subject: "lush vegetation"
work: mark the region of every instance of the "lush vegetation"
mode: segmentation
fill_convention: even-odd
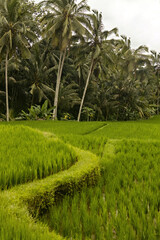
[[[35,131],[27,127],[19,126],[15,127],[11,126],[0,126],[0,137],[1,141],[0,148],[0,189],[4,189],[9,188],[15,185],[24,183],[38,179],[41,179],[58,172],[69,168],[73,164],[75,163],[77,159],[76,154],[72,148],[67,146],[60,141],[55,138],[46,139],[41,132]]]
[[[47,177],[41,180],[34,181],[26,184],[21,184],[17,186],[13,187],[9,190],[5,191],[5,190],[0,191],[0,196],[1,200],[0,207],[0,238],[5,240],[9,240],[12,238],[13,240],[28,239],[33,240],[37,239],[56,240],[60,240],[64,239],[57,234],[53,232],[49,232],[47,226],[41,223],[36,219],[36,221],[32,218],[41,215],[51,206],[55,203],[60,201],[66,195],[72,195],[75,190],[80,191],[84,186],[95,185],[97,180],[100,175],[100,168],[98,158],[94,155],[89,152],[82,151],[77,148],[74,148],[75,153],[78,160],[72,167],[65,171],[61,171],[58,173]],[[43,137],[45,142],[47,137]],[[38,130],[36,134],[40,134]],[[24,127],[19,129],[24,130]],[[54,136],[50,135],[49,138]],[[68,146],[69,150],[71,148]],[[26,169],[27,172],[27,166]]]
[[[107,163],[106,158],[102,157],[102,167],[103,169],[101,178],[96,186],[91,188],[86,188],[81,192],[75,192],[74,197],[67,196],[61,203],[51,207],[43,220],[48,223],[50,227],[69,239],[71,236],[75,239],[95,239],[99,240],[106,239],[127,239],[125,240],[134,239],[154,239],[156,240],[160,234],[159,223],[160,225],[159,210],[160,204],[159,183],[159,166],[160,158],[159,154],[160,142],[140,141],[128,141],[124,140],[116,144],[114,160]],[[106,145],[106,148],[111,146]]]
[[[28,0],[0,0],[0,118],[9,120],[22,116],[31,119],[46,118],[51,116],[51,111],[46,110],[41,114],[41,107],[47,99],[49,109],[53,111],[52,115],[53,119],[76,120],[129,120],[141,118],[147,118],[154,114],[159,114],[160,87],[159,62],[160,61],[159,54],[154,51],[150,51],[146,46],[141,46],[136,49],[132,49],[130,39],[124,36],[118,36],[118,32],[117,28],[106,30],[103,25],[103,16],[95,10],[91,10],[86,1],[66,0],[54,0],[43,1],[37,4]]]
[[[92,152],[98,156],[102,157],[105,145],[107,141],[107,138],[103,137],[92,137],[89,135],[85,136],[81,136],[69,135],[70,136],[64,135],[66,136],[61,136],[62,140],[67,143],[71,143],[70,144],[81,149],[88,150]]]
[[[1,182],[0,199],[0,238],[5,240],[36,239],[56,240],[71,239],[79,240],[84,239],[115,239],[122,240],[155,239],[159,238],[159,226],[160,222],[159,215],[159,183],[159,167],[160,159],[159,155],[160,141],[159,131],[160,127],[159,117],[154,117],[153,119],[133,122],[96,122],[52,121],[17,121],[9,123],[4,122],[0,123],[1,142],[0,151],[1,164],[0,171]]]
[[[145,45],[132,50],[130,39],[118,35],[118,29],[104,30],[102,14],[95,10],[91,10],[86,0],[79,1],[73,0],[46,0],[37,4],[29,0],[0,0],[0,122],[0,194],[0,239],[5,240],[61,240],[65,239],[82,240],[115,240],[157,240],[160,236],[160,183],[159,179],[160,117],[150,117],[160,112],[160,54],[149,50]],[[89,122],[78,122],[83,119]],[[51,121],[58,119],[64,121]],[[125,120],[120,122],[116,120]]]
[[[27,126],[41,130],[41,131],[50,132],[59,136],[68,135],[72,134],[75,135],[85,135],[95,131],[95,130],[100,129],[107,124],[103,122],[81,122],[79,123],[75,121],[53,121],[49,120],[47,121],[23,121],[19,122],[15,121],[11,122],[10,124],[14,126],[19,124],[22,125]],[[5,122],[0,123],[3,125],[4,125],[8,124]]]
[[[43,226],[39,226],[39,228],[36,228],[28,224],[28,225],[20,219],[18,219],[14,216],[7,213],[5,209],[0,208],[0,223],[1,227],[0,232],[0,238],[3,240],[8,240],[12,239],[17,240],[23,239],[24,240],[42,240],[46,239],[49,240],[53,240],[54,235],[50,234],[48,230],[47,232],[47,229],[42,229],[42,233],[40,230],[42,227]],[[61,240],[61,238],[57,236],[56,237],[57,240]]]

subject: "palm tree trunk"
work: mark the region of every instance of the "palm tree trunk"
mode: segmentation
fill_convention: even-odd
[[[8,51],[7,49],[5,64],[5,81],[6,95],[6,117],[8,123],[9,121],[9,102],[8,97],[9,99],[8,94]]]
[[[159,90],[158,90],[157,103],[157,115],[159,115]]]
[[[159,73],[158,71],[157,82],[157,90],[158,88],[157,97],[157,115],[159,115]]]
[[[84,100],[88,86],[89,82],[93,67],[94,61],[94,59],[92,59],[92,60],[89,71],[86,83],[82,98],[79,110],[77,121],[79,122],[80,121],[81,113],[84,101]]]
[[[64,64],[64,62],[66,54],[66,48],[64,52],[61,51],[60,56],[58,70],[57,77],[56,88],[54,102],[55,109],[53,111],[53,120],[57,119],[57,115],[58,101],[59,90],[60,84],[62,73],[63,68]]]

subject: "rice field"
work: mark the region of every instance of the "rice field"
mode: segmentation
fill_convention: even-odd
[[[154,142],[128,141],[124,140],[116,145],[114,161],[107,163],[103,158],[103,170],[101,178],[96,187],[83,189],[84,190],[80,193],[75,192],[74,197],[66,196],[62,203],[51,207],[48,212],[43,218],[43,221],[49,225],[49,227],[62,235],[68,239],[92,239],[101,240],[105,239],[130,240],[128,239],[155,240],[160,239],[160,181],[159,176],[160,154],[160,142]]]
[[[71,145],[79,148],[82,149],[90,151],[95,154],[101,157],[102,157],[105,145],[106,144],[108,139],[106,137],[102,137],[86,135],[80,136],[82,135],[70,135],[72,134],[68,135],[61,136],[61,139],[66,143],[72,144]]]
[[[0,200],[0,239],[7,240],[75,240],[160,240],[160,131],[160,116],[149,120],[124,122],[82,122],[78,123],[74,121],[27,121],[4,123],[0,123]],[[102,172],[99,178],[94,178],[96,172],[89,171],[95,166]],[[92,184],[86,184],[86,180]],[[54,198],[59,200],[54,202]],[[39,212],[42,207],[43,211]]]
[[[55,138],[48,139],[44,137],[42,133],[36,131],[30,128],[22,126],[0,126],[0,137],[1,141],[0,148],[0,189],[7,189],[15,185],[24,183],[38,179],[41,179],[58,172],[67,169],[76,162],[77,158],[74,150]]]
[[[6,211],[4,209],[0,209],[0,239],[3,240],[10,240],[8,239],[19,240],[21,239],[26,240],[43,240],[47,237],[48,240],[52,240],[53,238],[47,232],[41,233],[40,234],[39,229],[34,229],[34,232],[31,226],[27,226],[26,223],[26,222],[21,221],[15,217],[10,215],[7,215]]]
[[[9,124],[14,126],[19,125],[17,126],[21,125],[30,127],[41,130],[41,131],[50,132],[58,136],[71,135],[69,134],[76,135],[85,135],[90,134],[90,133],[102,128],[102,127],[106,125],[106,123],[104,122],[86,122],[68,121],[54,121],[50,120],[42,121],[36,121],[32,120],[34,121],[18,121],[10,122]],[[8,125],[8,123],[4,122],[2,122],[1,125]]]
[[[125,138],[130,139],[151,139],[156,140],[154,139],[160,140],[160,116],[155,116],[154,118],[147,120],[131,121],[113,122],[107,121],[109,122],[86,122],[66,121],[54,121],[49,120],[45,121],[23,121],[11,122],[8,124],[14,126],[19,125],[28,126],[35,129],[39,129],[41,131],[50,132],[54,134],[59,137],[67,136],[65,137],[71,136],[71,138],[76,135],[80,136],[97,137],[102,137],[110,139],[121,139]],[[5,125],[3,126],[9,125],[3,121],[0,125]]]

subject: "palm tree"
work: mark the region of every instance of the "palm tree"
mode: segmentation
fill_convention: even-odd
[[[32,105],[35,104],[40,104],[42,100],[48,100],[48,102],[51,108],[51,99],[52,99],[54,95],[54,91],[52,88],[49,80],[52,73],[56,71],[57,67],[57,61],[56,56],[53,56],[53,49],[48,49],[48,46],[45,46],[46,43],[41,42],[33,45],[31,51],[31,58],[25,61],[25,69],[27,73],[29,73],[27,78],[30,90],[30,92],[32,95]],[[54,60],[55,66],[51,67],[51,62],[52,64]]]
[[[80,101],[80,99],[78,93],[78,85],[75,83],[74,82],[68,83],[63,79],[63,81],[61,83],[59,94],[59,103],[58,101],[59,109],[59,115],[65,113],[69,112],[69,113],[73,110],[74,106],[79,105]]]
[[[130,45],[131,45],[130,39],[122,35],[122,39],[116,41],[115,49],[114,51],[113,60],[114,64],[111,70],[110,79],[112,83],[111,90],[111,94],[110,105],[112,105],[112,109],[117,114],[113,117],[119,120],[127,120],[131,118],[136,116],[143,117],[148,115],[148,101],[146,101],[148,80],[151,77],[149,69],[149,64],[147,53],[149,49],[145,46],[141,46],[135,50],[131,49]]]
[[[77,121],[80,121],[80,118],[83,105],[90,78],[98,60],[102,54],[102,53],[109,59],[108,53],[106,50],[106,44],[107,42],[105,41],[109,35],[114,34],[112,33],[117,34],[117,28],[115,28],[110,31],[103,31],[102,14],[97,12],[99,11],[93,10],[93,14],[89,16],[91,20],[90,25],[90,30],[89,41],[86,42],[83,47],[83,50],[87,52],[89,50],[90,65],[86,82],[79,110]],[[83,54],[85,53],[83,52],[82,52]]]
[[[151,63],[153,67],[155,75],[156,81],[156,102],[157,108],[156,112],[158,116],[159,113],[160,103],[160,53],[156,53],[158,52],[152,50],[151,53]]]
[[[21,9],[23,5],[23,1],[19,0],[5,0],[3,3],[2,0],[1,0],[0,5],[0,54],[1,56],[5,56],[5,77],[6,99],[6,118],[8,122],[9,120],[9,110],[8,89],[8,61],[11,56],[21,53],[21,57],[25,58],[29,58],[30,56],[30,52],[27,47],[28,43],[28,38],[26,34],[30,32],[30,37],[35,35],[30,31],[29,31],[24,22],[22,22],[22,17],[20,9]]]
[[[53,112],[53,119],[57,119],[57,115],[58,97],[62,73],[64,63],[66,55],[69,45],[70,45],[72,36],[75,34],[83,35],[86,31],[85,24],[86,26],[88,22],[85,17],[85,12],[89,10],[89,6],[86,4],[86,0],[82,0],[80,3],[76,4],[74,0],[49,0],[41,3],[41,4],[45,4],[46,8],[52,11],[49,12],[49,13],[42,18],[42,23],[47,26],[45,31],[48,37],[52,39],[52,43],[54,47],[58,47],[60,51],[58,70],[57,77],[55,95],[54,100],[54,104],[55,108]]]

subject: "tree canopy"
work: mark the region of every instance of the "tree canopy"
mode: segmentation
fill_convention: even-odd
[[[49,108],[53,107],[52,119],[95,120],[95,121],[114,120],[130,120],[142,118],[147,118],[154,114],[159,114],[160,106],[160,54],[153,50],[151,51],[145,46],[140,46],[136,49],[131,49],[131,40],[125,36],[118,35],[118,29],[105,29],[103,25],[103,15],[96,10],[90,9],[86,0],[79,1],[78,4],[76,0],[46,0],[37,4],[28,0],[0,0],[0,119],[9,120],[20,116],[22,111],[26,112],[34,105],[38,105],[42,106],[47,99]]]

